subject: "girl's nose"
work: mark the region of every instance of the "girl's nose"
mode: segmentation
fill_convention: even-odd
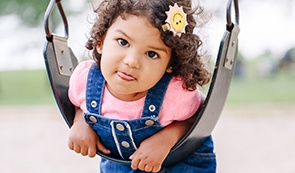
[[[140,68],[140,56],[139,54],[134,52],[135,53],[130,53],[125,56],[123,60],[123,63],[130,67],[131,68]]]

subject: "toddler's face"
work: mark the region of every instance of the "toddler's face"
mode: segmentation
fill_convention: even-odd
[[[102,46],[99,48],[102,55],[101,60],[101,70],[107,82],[107,87],[112,94],[119,99],[127,101],[137,100],[145,95],[147,90],[154,86],[162,77],[166,70],[171,57],[171,49],[166,46],[161,39],[159,30],[151,25],[145,17],[141,16],[127,15],[125,19],[118,17],[108,30],[104,38]]]

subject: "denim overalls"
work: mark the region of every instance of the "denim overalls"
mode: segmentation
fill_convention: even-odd
[[[163,128],[158,118],[159,113],[161,108],[166,91],[172,77],[172,74],[165,74],[157,84],[147,92],[141,118],[130,120],[122,120],[106,118],[101,115],[101,105],[104,91],[105,81],[98,66],[94,63],[91,67],[88,75],[86,93],[86,104],[89,112],[84,112],[85,120],[97,133],[100,137],[102,144],[111,151],[112,157],[120,159],[128,159],[135,151],[141,142],[145,139],[157,132]],[[213,143],[210,136],[199,149],[206,152],[206,154],[201,156],[192,155],[184,161],[172,167],[167,169],[167,172],[175,173],[184,172],[186,166],[187,168],[187,172],[203,171],[204,172],[215,172],[215,156],[213,152]],[[143,171],[135,171],[128,165],[113,162],[102,158],[100,166],[100,173],[126,173],[145,172]]]

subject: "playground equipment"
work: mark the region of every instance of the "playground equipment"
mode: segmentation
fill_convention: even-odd
[[[226,8],[226,18],[227,22],[225,31],[221,41],[210,86],[205,100],[203,104],[196,113],[197,118],[193,125],[183,138],[175,145],[163,163],[163,167],[175,164],[185,158],[196,150],[196,148],[200,146],[205,138],[209,136],[214,128],[220,116],[226,100],[235,67],[238,49],[239,21],[239,13],[238,0],[228,0]],[[44,49],[44,59],[48,75],[54,96],[62,116],[69,127],[72,125],[75,113],[75,109],[69,100],[68,95],[68,91],[69,79],[74,69],[78,63],[77,59],[67,44],[68,36],[68,22],[61,3],[61,0],[51,0],[45,14],[45,25],[46,41]],[[52,33],[49,28],[49,18],[54,7],[56,5],[61,16],[64,26],[64,36],[59,36]],[[105,158],[116,162],[129,164],[130,161],[113,158],[98,152],[97,154]],[[232,22],[232,3],[234,4],[235,22]]]

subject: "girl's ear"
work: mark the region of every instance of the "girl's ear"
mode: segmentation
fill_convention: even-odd
[[[100,54],[102,54],[102,46],[97,46],[96,49],[96,51]]]
[[[171,66],[167,68],[166,71],[168,73],[172,73],[173,71],[173,70],[172,66]]]

